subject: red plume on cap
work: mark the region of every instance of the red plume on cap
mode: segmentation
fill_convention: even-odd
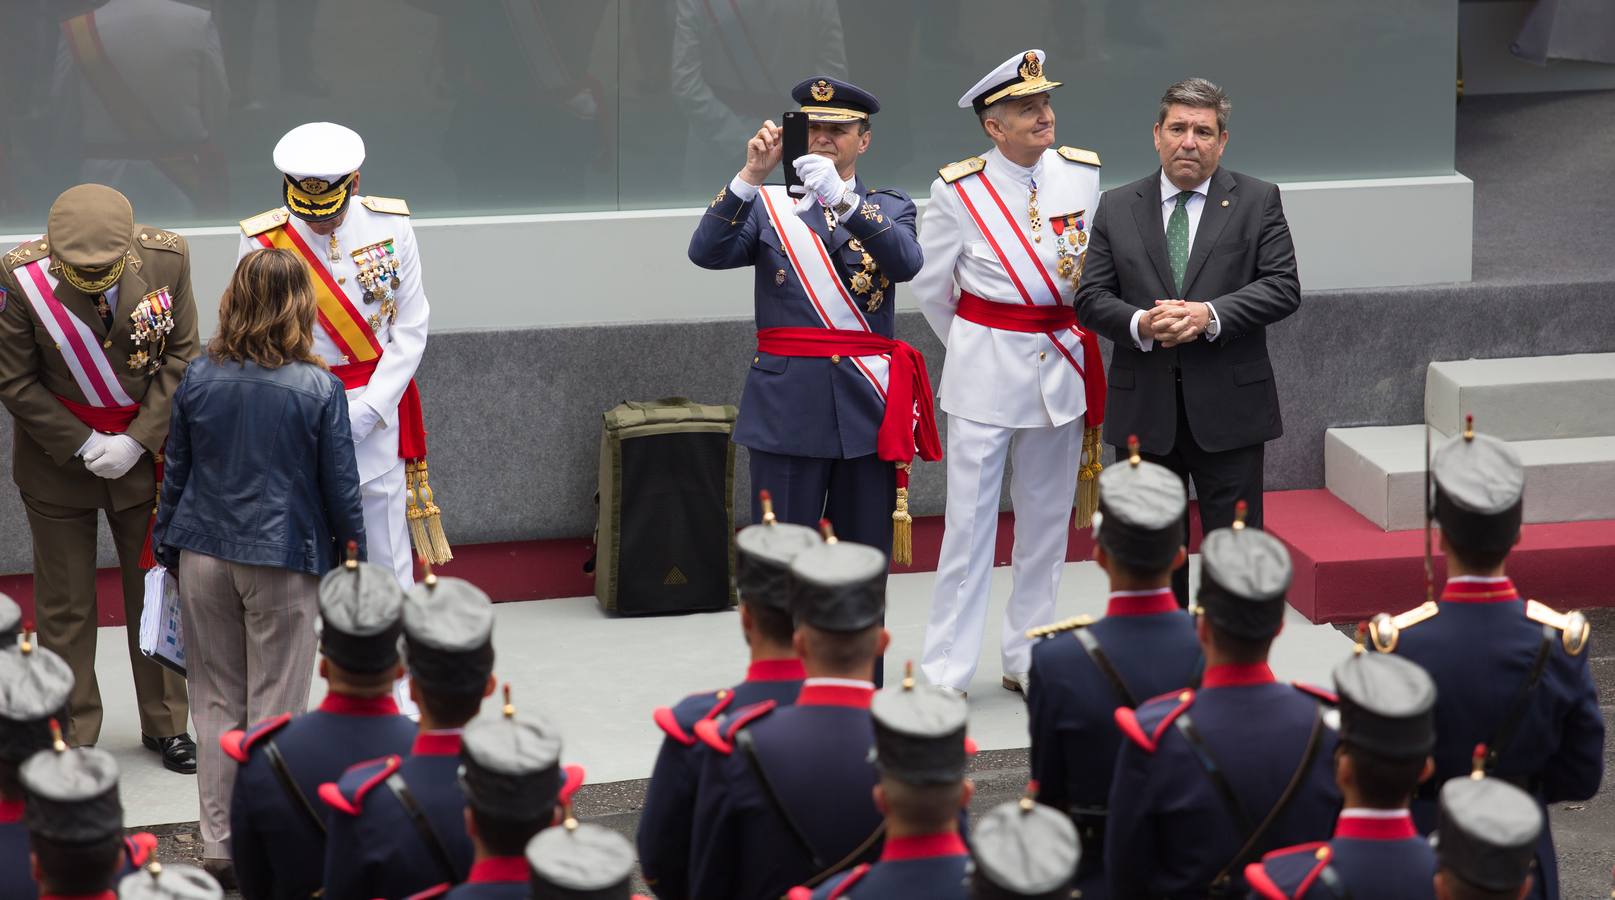
[[[1234,521],[1232,527],[1236,530],[1243,530],[1246,526],[1246,518],[1248,514],[1249,507],[1247,501],[1243,500],[1236,501],[1234,516]]]

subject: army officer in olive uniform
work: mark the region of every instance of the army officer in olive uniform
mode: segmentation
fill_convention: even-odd
[[[66,658],[74,674],[68,735],[76,745],[98,742],[103,710],[94,669],[96,629],[96,511],[105,513],[119,556],[126,622],[139,622],[143,595],[142,551],[155,505],[162,450],[169,426],[170,399],[189,361],[199,350],[187,244],[179,234],[136,224],[127,198],[109,187],[86,184],[69,189],[51,206],[45,236],[27,242],[0,256],[0,401],[14,417],[13,472],[25,505],[32,539],[40,643]],[[136,627],[126,631],[144,744],[161,755],[168,769],[194,774],[195,746],[185,732],[188,711],[184,679],[141,656]]]

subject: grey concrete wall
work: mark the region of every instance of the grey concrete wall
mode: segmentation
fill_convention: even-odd
[[[450,332],[434,334],[420,372],[431,451],[432,479],[452,541],[464,543],[582,536],[592,532],[600,413],[622,400],[681,394],[709,403],[735,403],[752,350],[750,320],[719,320]],[[1269,331],[1287,433],[1269,447],[1266,478],[1269,490],[1323,487],[1323,430],[1332,426],[1415,423],[1420,420],[1425,366],[1432,360],[1615,351],[1615,332],[1585,324],[1601,321],[1615,287],[1603,282],[1571,282],[1534,286],[1484,284],[1308,293],[1297,314]],[[30,569],[28,531],[16,493],[0,490],[0,573]],[[941,513],[945,494],[943,465],[920,463],[915,469],[914,508],[921,515]],[[943,351],[917,312],[899,315],[899,332],[925,353],[934,381],[944,366]],[[750,489],[744,452],[737,456],[736,498],[743,511]],[[0,441],[0,458],[9,458],[9,439]],[[0,430],[10,430],[9,417],[0,417]]]

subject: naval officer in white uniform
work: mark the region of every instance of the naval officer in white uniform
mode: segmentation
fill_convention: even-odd
[[[947,349],[940,403],[948,415],[946,459],[948,483],[945,529],[922,661],[923,670],[933,684],[965,692],[978,664],[986,614],[1004,465],[1012,464],[1011,496],[1016,518],[1013,564],[1014,584],[1002,633],[1003,686],[1024,693],[1031,659],[1027,629],[1054,619],[1055,598],[1066,554],[1085,423],[1092,429],[1103,414],[1103,372],[1096,339],[1076,327],[1072,306],[1090,225],[1099,197],[1099,158],[1091,151],[1055,146],[1055,117],[1048,94],[1061,84],[1043,75],[1044,52],[1032,49],[1008,59],[964,94],[958,106],[975,110],[994,149],[940,169],[919,234],[925,264],[912,283],[919,305]]]

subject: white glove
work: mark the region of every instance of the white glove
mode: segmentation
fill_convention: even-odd
[[[375,410],[372,406],[361,399],[357,399],[350,403],[350,426],[353,442],[358,444],[368,437],[381,421],[381,414]]]
[[[134,439],[122,434],[107,435],[96,432],[80,451],[86,466],[91,473],[108,480],[120,478],[131,469],[145,451],[143,447]]]
[[[794,168],[811,195],[815,196],[826,208],[831,208],[841,201],[847,189],[844,181],[836,169],[834,161],[826,157],[815,154],[807,154],[794,160]]]

